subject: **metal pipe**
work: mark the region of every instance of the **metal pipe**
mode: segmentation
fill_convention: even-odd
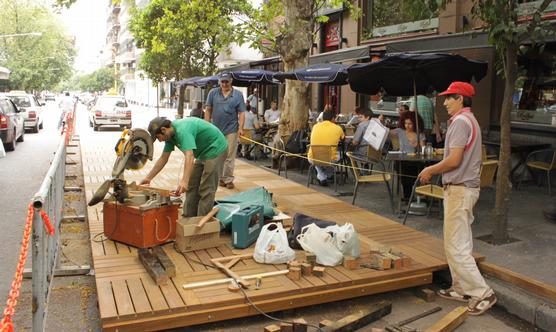
[[[62,161],[61,155],[64,154],[65,156],[65,139],[68,134],[66,131],[61,137],[60,142],[53,161],[44,179],[38,192],[34,194],[33,201],[33,205],[35,209],[42,209],[44,201],[49,192],[50,187],[53,179],[57,171],[60,162],[65,162],[65,160]]]

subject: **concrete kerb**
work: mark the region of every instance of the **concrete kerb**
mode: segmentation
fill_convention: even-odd
[[[556,331],[556,304],[552,303],[547,300],[527,292],[503,281],[487,276],[485,276],[489,285],[490,285],[496,294],[498,301],[496,305],[503,307],[507,311],[512,314],[540,329],[547,331]]]

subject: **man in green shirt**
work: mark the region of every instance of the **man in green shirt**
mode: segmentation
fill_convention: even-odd
[[[163,169],[175,147],[182,151],[185,157],[185,162],[182,174],[175,193],[178,196],[187,191],[183,214],[185,217],[204,216],[213,208],[215,195],[226,157],[228,147],[226,139],[219,129],[210,123],[201,119],[192,117],[171,121],[162,117],[156,117],[149,123],[148,130],[153,139],[165,142],[164,150],[147,176],[139,184],[150,184],[151,180]]]

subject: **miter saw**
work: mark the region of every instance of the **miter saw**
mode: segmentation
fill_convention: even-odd
[[[125,170],[137,170],[142,168],[146,164],[147,160],[152,160],[153,156],[153,141],[151,136],[146,130],[138,128],[134,128],[130,130],[124,130],[115,147],[117,157],[112,170],[111,178],[105,181],[97,190],[87,205],[92,206],[104,200],[111,187],[114,188],[108,201],[115,201],[129,206],[133,206],[143,209],[155,208],[164,205],[170,204],[170,195],[163,195],[161,190],[145,187],[140,187],[133,182],[128,184],[125,180],[123,174]]]

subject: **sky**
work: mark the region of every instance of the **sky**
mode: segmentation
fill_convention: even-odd
[[[76,46],[78,54],[74,64],[76,71],[88,73],[100,68],[100,52],[104,47],[105,43],[106,31],[107,1],[93,0],[79,0],[68,9],[62,10],[61,15],[62,20],[66,26],[69,34],[76,37]]]

